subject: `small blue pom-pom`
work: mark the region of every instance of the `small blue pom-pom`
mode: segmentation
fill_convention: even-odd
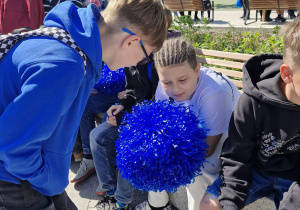
[[[123,68],[121,68],[115,71],[111,71],[105,63],[103,66],[103,68],[101,74],[101,78],[99,81],[94,87],[98,92],[99,93],[109,96],[117,96],[118,93],[123,91],[124,89],[125,91],[125,69]]]
[[[182,185],[186,186],[193,181],[195,176],[201,175],[201,168],[205,159],[208,147],[205,142],[207,131],[201,124],[193,111],[188,107],[167,101],[168,100],[160,101],[157,100],[151,103],[144,102],[134,107],[131,113],[126,113],[123,122],[124,124],[120,126],[120,135],[116,142],[117,156],[116,163],[123,177],[128,180],[137,189],[148,191],[164,191],[174,192]]]

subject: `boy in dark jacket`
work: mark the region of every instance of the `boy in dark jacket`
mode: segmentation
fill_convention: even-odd
[[[107,112],[108,116],[106,121],[91,131],[90,136],[90,144],[98,179],[100,184],[96,191],[96,194],[101,195],[106,195],[103,199],[99,201],[95,208],[96,209],[105,209],[109,206],[115,206],[116,209],[128,209],[128,204],[132,201],[133,195],[133,188],[127,180],[123,179],[120,173],[118,174],[115,173],[115,141],[119,134],[117,125],[119,125],[124,111],[130,111],[132,106],[145,100],[150,100],[154,98],[155,93],[158,82],[158,76],[154,67],[152,65],[154,60],[150,60],[145,63],[140,63],[135,67],[125,68],[126,88],[126,93],[124,99],[120,100],[120,105],[113,105]]]
[[[268,54],[255,56],[246,62],[244,69],[244,93],[239,100],[230,122],[229,129],[229,137],[225,142],[220,156],[222,163],[222,170],[219,177],[212,185],[207,188],[206,195],[202,200],[199,209],[240,209],[260,198],[265,197],[271,198],[274,202],[277,209],[300,209],[300,205],[299,201],[300,193],[298,182],[300,177],[300,74],[299,64],[300,58],[299,52],[300,26],[300,21],[287,24],[281,33],[284,35],[284,55]],[[284,200],[280,203],[283,198],[283,193],[289,191],[289,195],[285,196]],[[290,190],[289,189],[293,182],[295,182],[292,186]]]

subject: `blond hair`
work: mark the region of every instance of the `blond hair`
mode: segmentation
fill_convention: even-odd
[[[108,5],[102,13],[104,20],[108,26],[112,31],[119,31],[125,28],[140,36],[143,43],[151,46],[156,48],[155,52],[160,49],[165,39],[167,34],[167,30],[166,26],[167,22],[165,14],[163,8],[163,6],[160,0],[110,0]]]
[[[165,41],[162,47],[159,51],[154,54],[155,67],[158,69],[161,69],[166,67],[180,64],[186,61],[192,69],[196,69],[196,68],[198,64],[195,50],[191,44],[183,38],[179,37],[180,38],[171,38]]]
[[[167,27],[168,29],[171,25],[173,21],[172,13],[171,12],[170,8],[166,5],[164,3],[163,8],[167,21]]]
[[[299,69],[300,63],[300,21],[299,19],[297,20],[292,22],[285,25],[280,31],[280,35],[284,37],[283,40],[284,44],[283,55],[283,62],[288,65],[291,69],[291,70],[295,71]]]

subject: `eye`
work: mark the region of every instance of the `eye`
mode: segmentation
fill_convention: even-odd
[[[179,82],[184,82],[188,79],[186,78],[184,79],[180,79]]]
[[[163,82],[164,85],[170,85],[172,83],[170,82]]]

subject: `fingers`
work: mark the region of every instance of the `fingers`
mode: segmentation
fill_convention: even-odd
[[[114,116],[112,117],[107,117],[106,122],[111,125],[116,126],[117,126],[117,122],[115,117]]]
[[[112,105],[107,111],[107,115],[110,117],[111,117],[115,114],[112,113],[117,109],[117,106],[116,105]]]
[[[118,99],[124,99],[125,98],[126,90],[123,91],[118,93]]]
[[[114,105],[110,107],[107,112],[108,116],[108,117],[112,117],[116,115],[120,112],[124,110],[124,107],[121,105]]]

